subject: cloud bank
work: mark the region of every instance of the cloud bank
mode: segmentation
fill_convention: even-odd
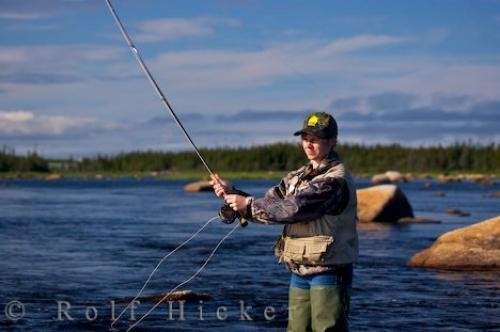
[[[497,48],[484,43],[496,39],[484,36],[479,43],[454,25],[453,20],[462,20],[450,12],[422,28],[420,13],[412,13],[404,23],[389,19],[405,6],[395,4],[386,10],[383,17],[374,12],[359,16],[348,12],[338,17],[327,17],[309,5],[306,10],[316,15],[299,12],[300,6],[289,5],[295,12],[292,16],[268,17],[260,15],[269,4],[253,3],[234,7],[209,4],[186,6],[159,3],[126,1],[119,5],[134,41],[138,41],[145,60],[182,120],[200,146],[241,145],[260,144],[297,139],[290,135],[301,125],[304,115],[313,110],[330,110],[339,121],[341,141],[369,143],[444,144],[468,140],[487,143],[499,141],[500,62]],[[2,43],[0,53],[0,143],[16,147],[41,146],[47,154],[93,154],[152,148],[167,149],[189,149],[181,133],[164,110],[124,43],[103,3],[98,1],[38,0],[26,1],[1,0]],[[327,19],[336,29],[316,29],[320,23],[309,17]],[[493,24],[495,14],[488,13],[489,24]],[[304,17],[308,21],[298,22],[292,17]],[[322,6],[330,9],[333,3],[323,2]],[[91,14],[94,19],[91,25],[86,23]],[[75,30],[67,22],[85,29]],[[453,8],[465,8],[463,2]],[[469,20],[479,23],[476,16]],[[150,8],[159,9],[151,14]]]
[[[138,24],[137,27],[139,31],[134,38],[141,42],[155,42],[169,40],[173,40],[190,37],[205,37],[214,34],[216,27],[235,27],[240,26],[240,22],[234,19],[220,19],[214,18],[202,17],[200,18],[166,18],[143,21]]]
[[[104,123],[92,118],[73,117],[59,115],[55,116],[39,115],[31,111],[20,110],[16,111],[0,111],[0,139],[32,140],[34,139],[44,141],[58,139],[83,138],[96,133],[100,133],[112,131],[118,129],[120,126],[110,123]]]

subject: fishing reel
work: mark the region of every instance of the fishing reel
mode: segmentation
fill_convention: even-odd
[[[240,224],[242,227],[246,227],[248,225],[248,221],[243,218],[238,212],[233,210],[230,206],[229,204],[224,204],[219,210],[218,214],[221,221],[222,222],[226,224],[231,224],[237,219],[239,219]],[[234,189],[229,191],[225,194],[235,194],[247,197],[250,195],[246,193],[239,190]]]

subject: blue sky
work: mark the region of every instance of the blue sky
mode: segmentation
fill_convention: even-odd
[[[276,1],[232,0],[204,1],[114,0],[114,5],[152,72],[197,144],[204,147],[223,146],[243,146],[296,140],[291,134],[299,127],[304,116],[312,110],[327,110],[337,118],[340,128],[339,141],[368,144],[397,143],[408,145],[432,145],[468,141],[487,143],[500,143],[500,1],[490,0],[458,1]],[[151,88],[121,36],[103,0],[0,0],[0,143],[21,153],[35,149],[47,157],[81,156],[145,149],[177,150],[190,148]]]

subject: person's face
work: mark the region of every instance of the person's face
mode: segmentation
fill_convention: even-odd
[[[325,158],[328,154],[335,143],[335,139],[322,139],[310,134],[302,134],[301,139],[303,149],[306,155],[309,160],[319,162]]]

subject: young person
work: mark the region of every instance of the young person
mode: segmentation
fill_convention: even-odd
[[[338,130],[336,121],[329,113],[316,112],[307,116],[302,129],[293,134],[301,137],[302,148],[309,161],[308,164],[287,174],[277,186],[270,188],[263,198],[230,194],[232,186],[217,175],[212,176],[212,185],[217,196],[223,197],[229,206],[247,220],[265,224],[284,224],[283,234],[274,247],[280,262],[285,263],[291,272],[289,295],[289,310],[288,331],[298,332],[307,331],[348,331],[348,317],[353,265],[358,256],[358,239],[356,227],[357,218],[356,213],[357,204],[355,186],[351,176],[335,151]]]

